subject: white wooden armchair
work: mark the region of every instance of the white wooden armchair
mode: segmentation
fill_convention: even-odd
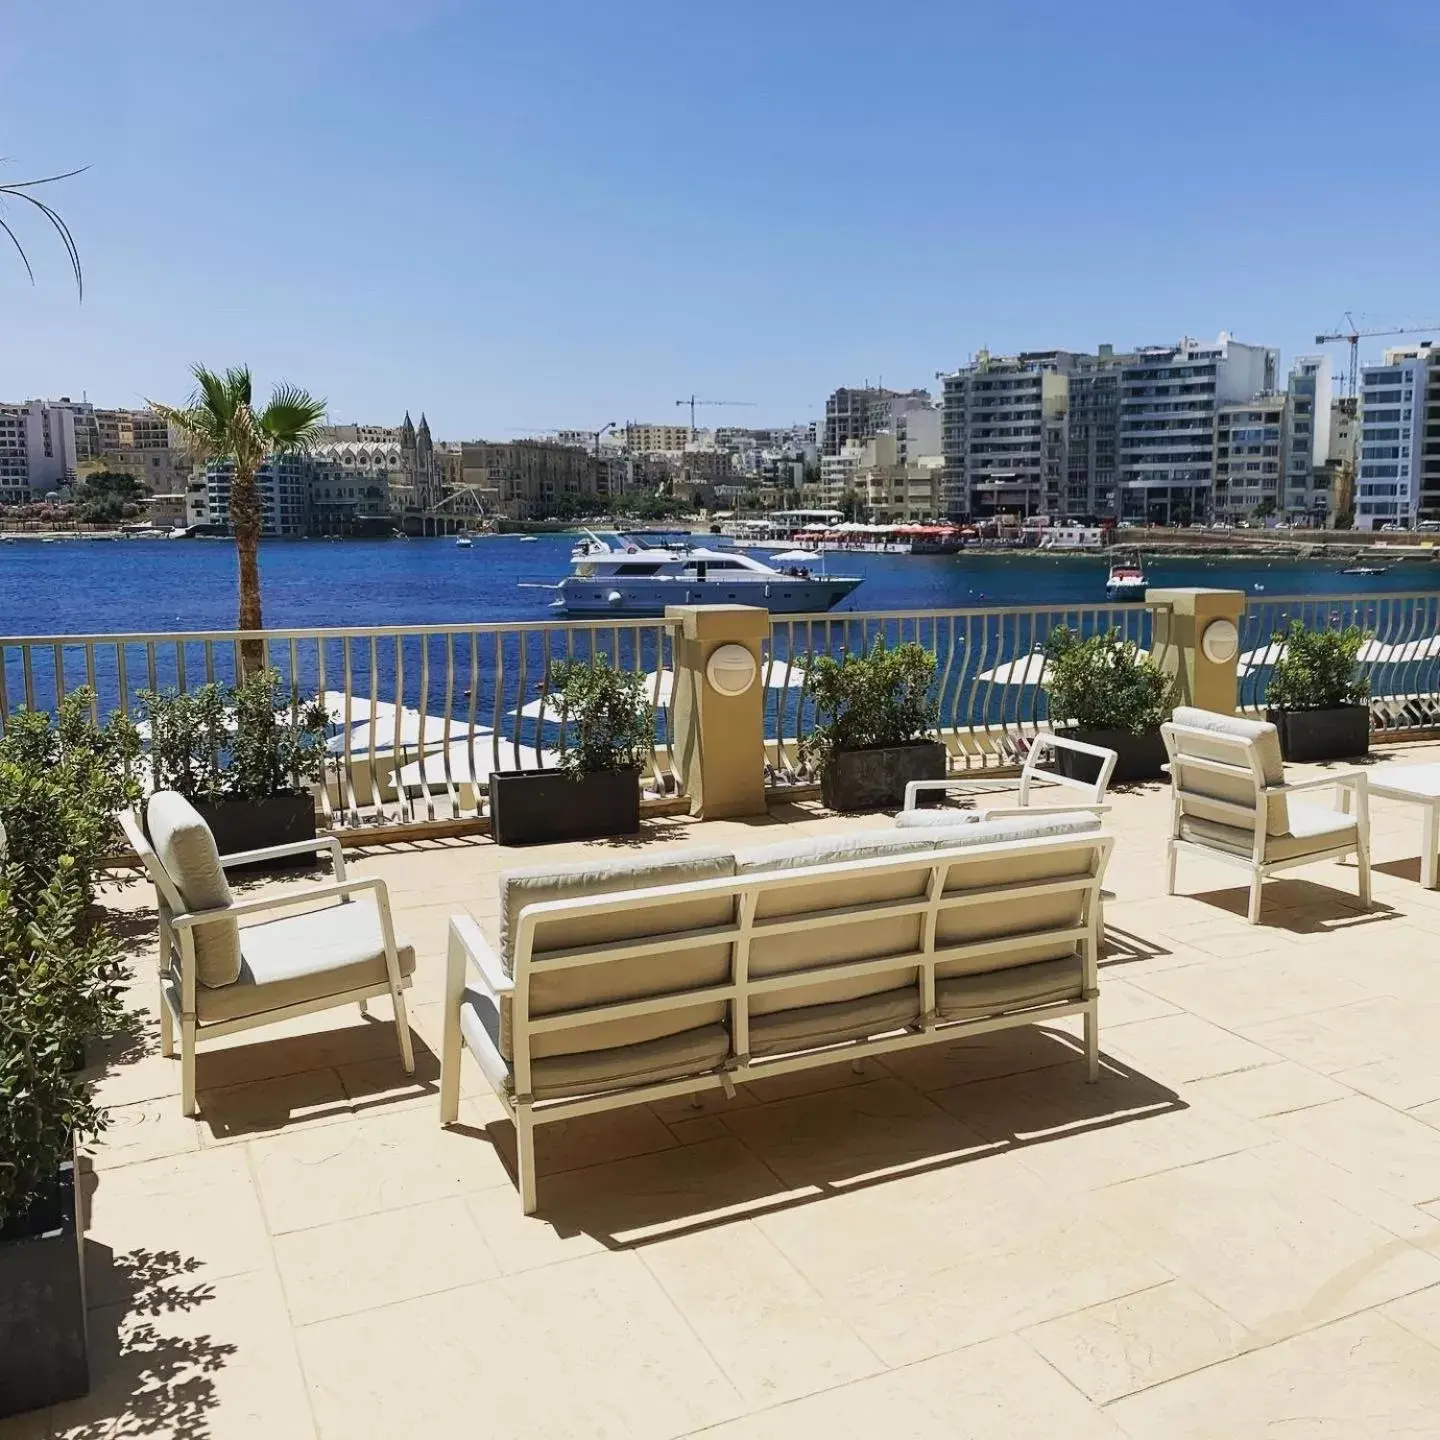
[[[1370,906],[1368,787],[1365,773],[1356,769],[1287,784],[1275,725],[1182,706],[1161,729],[1169,753],[1172,796],[1172,827],[1167,849],[1167,893],[1175,894],[1178,853],[1184,851],[1242,867],[1250,872],[1249,923],[1260,923],[1262,882],[1274,872],[1330,858],[1357,857],[1359,901]],[[1340,809],[1290,800],[1291,796],[1329,787],[1340,790]]]
[[[403,995],[415,968],[414,948],[395,937],[385,882],[377,877],[347,878],[340,841],[330,836],[220,857],[209,827],[185,798],[170,791],[150,796],[143,825],[137,811],[122,815],[121,824],[155,887],[158,914],[162,1054],[174,1057],[176,1027],[180,1033],[183,1114],[196,1115],[196,1047],[202,1041],[349,1003],[390,995],[405,1072],[414,1071],[413,1049]],[[334,878],[329,883],[298,885],[249,900],[234,900],[224,873],[227,867],[306,853],[330,853]],[[308,904],[307,912],[240,926],[241,919]]]
[[[1017,806],[987,809],[983,814],[988,818],[1001,818],[1030,813],[1032,792],[1037,780],[1046,785],[1054,785],[1086,796],[1085,802],[1043,807],[1048,810],[1087,811],[1097,814],[1106,813],[1105,795],[1118,760],[1117,751],[1043,731],[1032,738],[1021,773]],[[905,786],[904,812],[916,811],[922,792],[974,791],[978,775],[960,772],[941,779],[912,781]],[[1095,781],[1084,781],[1042,767],[1062,750],[1099,760],[1099,769]],[[946,823],[954,823],[956,817],[951,813]]]

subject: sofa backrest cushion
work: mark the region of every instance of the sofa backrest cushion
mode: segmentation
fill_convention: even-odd
[[[957,812],[942,810],[915,810],[898,812],[895,823],[898,829],[938,830],[943,832],[943,844],[992,844],[1009,840],[1084,833],[1101,828],[1100,818],[1092,813],[1074,811],[1050,812],[1038,807],[1032,814],[989,819],[982,813],[969,812],[969,822],[953,843],[948,837],[951,830],[960,829],[953,817],[949,824],[941,823],[947,818],[956,816]]]
[[[211,830],[187,799],[175,792],[161,791],[151,795],[146,808],[146,829],[156,857],[189,912],[224,910],[232,905],[232,895],[219,860],[219,855]],[[236,982],[242,969],[239,927],[233,918],[195,926],[192,930],[196,956],[197,982],[213,989]]]
[[[1183,764],[1186,757],[1245,767],[1253,755],[1266,786],[1284,784],[1284,767],[1277,728],[1271,723],[1181,706],[1173,713],[1171,725],[1193,733],[1166,727],[1164,732],[1171,755],[1172,784],[1180,797],[1180,814],[1253,831],[1255,825],[1213,801],[1242,806],[1254,813],[1257,796],[1253,771],[1238,769],[1231,775]],[[1268,835],[1283,835],[1289,832],[1288,806],[1284,794],[1266,798],[1265,830]]]

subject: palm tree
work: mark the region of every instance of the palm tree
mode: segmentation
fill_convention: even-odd
[[[54,209],[30,191],[81,174],[86,167],[76,170],[26,181],[14,181],[0,184],[0,212],[4,201],[22,201],[36,210],[46,219],[61,239],[70,263],[80,296],[83,300],[83,277],[79,252],[68,225]],[[26,250],[12,227],[0,213],[0,231],[12,242],[33,285],[34,275]]]
[[[236,541],[239,575],[239,629],[252,632],[262,629],[258,550],[262,519],[256,476],[261,467],[275,456],[308,451],[317,441],[327,403],[294,386],[277,385],[268,404],[258,412],[253,408],[251,375],[248,367],[233,367],[220,374],[197,365],[192,368],[197,388],[184,408],[171,407],[150,400],[150,407],[185,436],[196,459],[226,461],[233,467],[229,501],[229,522]],[[263,665],[263,645],[258,639],[242,642],[241,665],[247,674]]]

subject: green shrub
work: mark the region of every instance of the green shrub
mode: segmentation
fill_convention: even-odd
[[[1063,624],[1051,631],[1044,645],[1046,664],[1044,683],[1052,726],[1072,725],[1083,731],[1120,731],[1138,734],[1155,729],[1168,718],[1174,706],[1174,682],[1151,657],[1139,655],[1137,645],[1122,638],[1118,627],[1083,639]]]
[[[654,711],[645,695],[644,676],[612,667],[604,656],[585,661],[563,661],[554,668],[546,705],[563,713],[565,724],[574,726],[574,744],[567,744],[561,754],[560,767],[575,779],[590,774],[637,769],[644,764],[654,745]]]
[[[107,1007],[97,1004],[96,976],[119,976],[113,941],[103,928],[87,924],[85,887],[78,866],[66,856],[44,888],[27,920],[15,905],[11,873],[0,871],[0,1229],[47,1193],[58,1166],[70,1153],[72,1132],[99,1133],[105,1117],[94,1105],[87,1086],[72,1070],[77,1052],[94,1032]]]
[[[1300,620],[1292,620],[1287,631],[1272,637],[1283,649],[1270,674],[1266,695],[1268,706],[1281,710],[1327,709],[1364,704],[1371,688],[1358,663],[1358,656],[1368,636],[1356,625],[1342,630],[1309,631]]]
[[[888,649],[878,638],[869,653],[818,658],[809,670],[808,687],[819,721],[802,743],[801,758],[822,773],[829,767],[834,752],[895,747],[931,738],[938,716],[938,698],[930,694],[936,667],[936,655],[913,641]]]
[[[302,700],[295,689],[286,690],[282,676],[274,670],[256,671],[233,688],[211,683],[186,692],[143,692],[140,696],[151,731],[149,760],[155,790],[172,790],[192,801],[214,802],[231,797],[258,801],[272,796],[297,793],[324,777],[328,716],[318,699]]]

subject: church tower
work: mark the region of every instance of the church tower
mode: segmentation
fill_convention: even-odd
[[[432,438],[426,417],[423,411],[416,438],[416,491],[420,504],[426,508],[433,508],[439,498]]]

